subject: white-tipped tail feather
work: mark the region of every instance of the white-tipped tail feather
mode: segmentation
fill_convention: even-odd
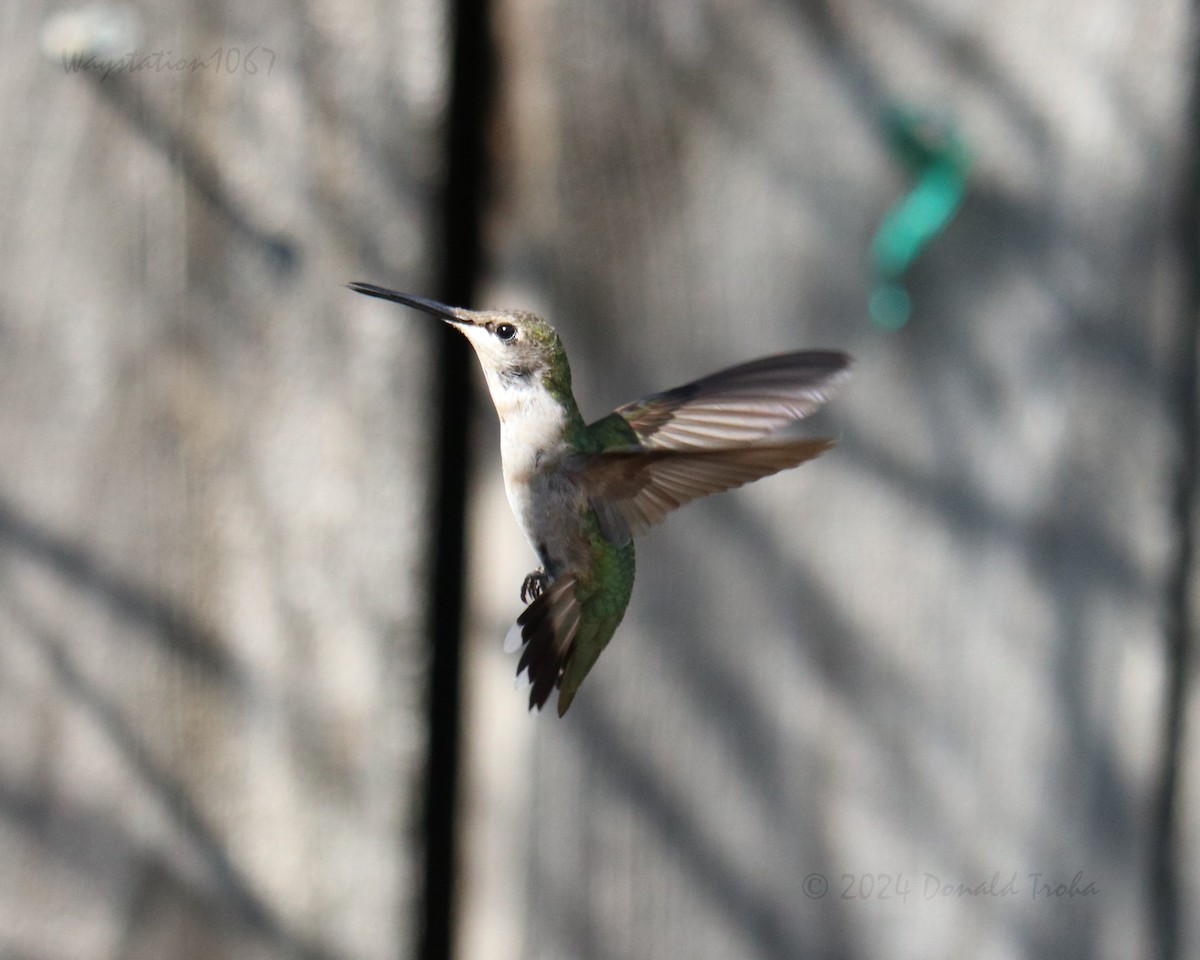
[[[514,622],[506,634],[503,643],[503,652],[507,654],[512,654],[520,651],[524,643],[524,639],[522,633],[522,625],[518,622]]]

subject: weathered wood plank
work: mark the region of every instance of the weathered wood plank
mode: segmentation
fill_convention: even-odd
[[[209,69],[69,73],[37,51],[39,32],[58,4],[23,4],[6,16],[2,43],[0,265],[0,856],[0,954],[25,957],[397,957],[414,952],[425,734],[423,618],[428,491],[429,338],[343,290],[353,278],[429,283],[446,82],[442,4],[311,3],[303,21],[284,3],[207,9],[164,1],[141,9],[140,54],[208,61]]]
[[[1191,55],[1186,4],[885,4],[863,0],[795,5],[541,3],[502,3],[499,32],[505,76],[503,161],[491,303],[542,309],[564,332],[585,412],[597,414],[628,398],[755,355],[801,346],[847,347],[860,358],[855,381],[825,422],[842,437],[840,449],[800,472],[689,508],[639,545],[639,577],[628,619],[563,721],[522,717],[523,698],[499,688],[510,664],[495,651],[530,559],[504,519],[494,461],[480,479],[476,626],[465,936],[468,957],[1124,957],[1149,955],[1157,938],[1147,885],[1164,711],[1164,601],[1176,533],[1169,503],[1181,421],[1167,390],[1179,333],[1179,254],[1173,222]],[[872,328],[866,314],[868,241],[880,217],[906,184],[882,137],[881,113],[892,102],[952,110],[977,157],[973,190],[959,218],[913,272],[914,319],[897,334]],[[940,887],[991,883],[1008,895],[942,896]],[[885,883],[909,882],[908,900],[878,900]],[[1094,895],[1054,895],[1078,874]]]

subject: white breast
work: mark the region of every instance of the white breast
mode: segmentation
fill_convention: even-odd
[[[580,491],[555,468],[566,451],[563,435],[567,419],[565,408],[542,387],[504,381],[489,375],[488,382],[501,423],[501,451],[506,491],[510,505],[527,541],[552,576],[568,563],[568,542],[574,539],[579,526]]]

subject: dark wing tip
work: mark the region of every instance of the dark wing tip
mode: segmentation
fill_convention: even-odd
[[[760,361],[753,361],[733,369],[749,371],[760,365],[765,369],[802,370],[817,377],[827,377],[836,381],[844,378],[851,370],[855,363],[854,357],[845,351],[835,350],[803,350],[767,357]]]
[[[836,373],[844,372],[849,373],[854,367],[856,362],[854,356],[844,351],[821,351],[828,355],[829,361],[831,368],[831,372]]]

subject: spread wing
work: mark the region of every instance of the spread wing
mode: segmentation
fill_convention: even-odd
[[[751,443],[813,413],[830,398],[838,386],[848,377],[852,359],[847,354],[833,351],[801,351],[759,359],[706,376],[696,381],[628,403],[614,411],[634,430],[640,443],[649,448],[678,450],[724,448]]]
[[[568,470],[586,491],[599,518],[602,533],[611,543],[622,544],[662,520],[669,512],[698,497],[734,488],[804,462],[834,446],[831,439],[803,439],[772,442],[725,448],[689,450],[627,448],[573,457],[568,464]]]

